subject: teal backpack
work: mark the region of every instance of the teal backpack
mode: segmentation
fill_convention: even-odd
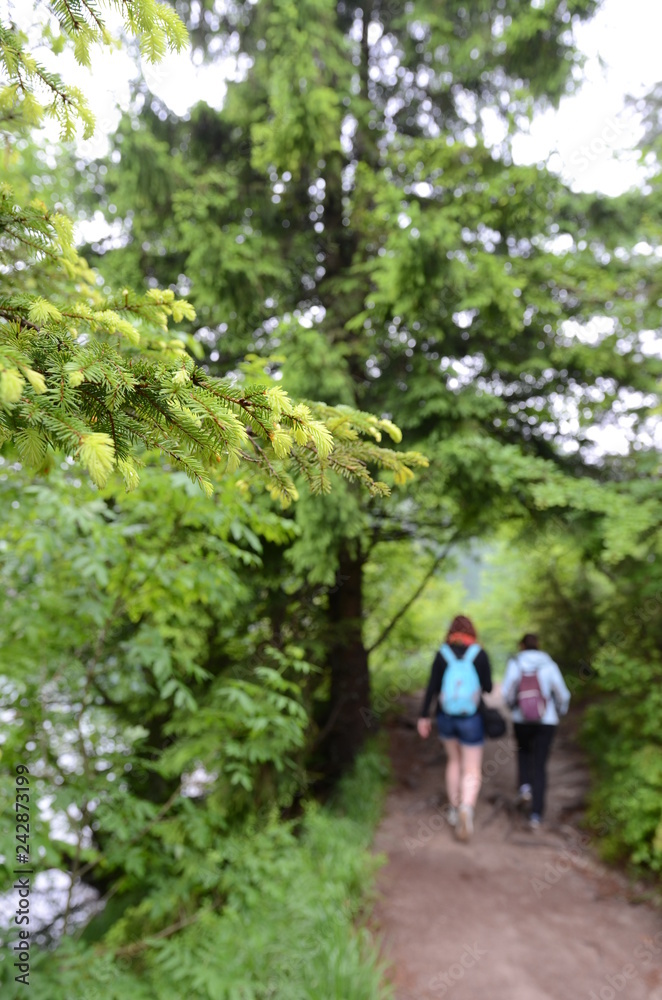
[[[474,661],[481,648],[479,644],[475,643],[468,647],[462,658],[458,658],[448,644],[444,643],[441,647],[440,651],[446,662],[446,668],[444,672],[440,697],[440,705],[444,713],[454,716],[467,716],[475,714],[479,706],[481,694],[481,687]]]

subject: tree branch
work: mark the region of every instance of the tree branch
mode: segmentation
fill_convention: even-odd
[[[425,587],[440,565],[446,558],[459,533],[458,532],[453,535],[440,555],[435,560],[418,587],[413,594],[401,608],[378,638],[366,651],[368,657],[386,639],[399,620],[403,617],[419,597],[422,593]]]
[[[114,953],[116,958],[125,957],[133,957],[151,946],[152,941],[165,939],[193,924],[199,919],[199,911],[190,917],[183,918],[169,926],[155,933],[149,935],[147,939],[130,944],[119,948]]]

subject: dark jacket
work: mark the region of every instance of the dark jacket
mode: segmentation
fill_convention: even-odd
[[[433,700],[436,700],[436,710],[440,713],[439,699],[443,678],[447,665],[445,659],[439,650],[436,655],[432,665],[430,678],[424,698],[419,718],[427,717]],[[483,692],[490,692],[492,688],[491,666],[488,656],[482,648],[475,658],[474,663],[481,687]],[[461,658],[468,647],[461,644],[453,643],[450,648],[457,657]]]

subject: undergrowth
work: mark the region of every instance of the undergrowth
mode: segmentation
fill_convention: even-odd
[[[33,955],[30,982],[31,1000],[175,1000],[385,1000],[391,997],[377,949],[363,918],[380,860],[368,851],[381,812],[388,774],[384,755],[374,742],[359,758],[352,773],[342,781],[328,805],[309,804],[298,822],[283,822],[275,816],[261,828],[235,830],[218,849],[223,858],[222,899],[211,894],[202,900],[195,922],[167,939],[152,941],[149,948],[135,955],[114,953],[105,941],[93,952],[83,939],[61,941],[56,954]],[[20,984],[8,985],[7,999],[20,995]],[[202,869],[210,860],[200,857]]]

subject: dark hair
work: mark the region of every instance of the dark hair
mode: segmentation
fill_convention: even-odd
[[[526,633],[520,641],[520,645],[524,647],[524,649],[529,650],[535,650],[539,649],[539,645],[538,638],[537,634],[531,633]]]
[[[463,633],[476,638],[476,631],[474,625],[468,617],[461,615],[459,615],[454,617],[448,630],[447,638],[451,636],[454,633]]]

